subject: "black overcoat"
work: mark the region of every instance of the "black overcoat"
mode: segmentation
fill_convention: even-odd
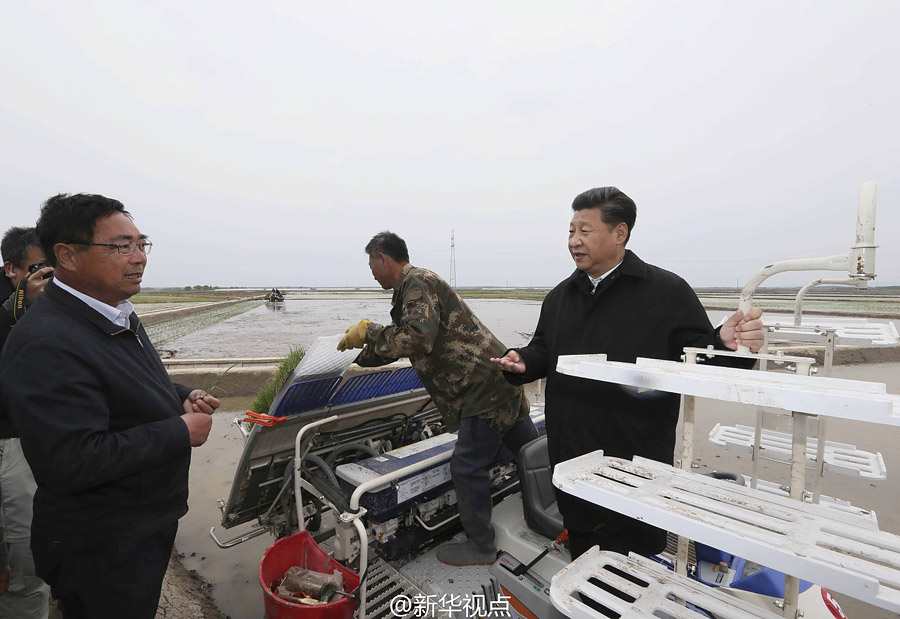
[[[546,376],[546,424],[551,463],[558,463],[602,448],[605,455],[629,459],[636,455],[672,464],[680,403],[680,395],[655,391],[639,393],[633,388],[560,374],[555,369],[560,355],[605,353],[610,361],[633,362],[639,357],[678,361],[685,346],[724,348],[702,305],[691,287],[677,275],[644,262],[628,249],[621,265],[594,289],[588,277],[578,270],[554,288],[544,300],[537,328],[529,345],[518,350],[526,365],[526,374],[504,374],[511,383],[523,384]],[[591,530],[603,516],[603,511],[557,490],[559,506],[568,526],[577,525],[580,530]],[[753,363],[738,361],[737,365],[745,367]]]
[[[32,548],[36,551],[74,552],[139,539],[173,523],[187,511],[188,478],[191,450],[188,428],[180,418],[189,388],[173,384],[134,313],[130,330],[117,326],[80,300],[51,282],[10,334],[2,353],[2,372],[3,404],[21,437],[22,446],[38,485],[34,501]]]

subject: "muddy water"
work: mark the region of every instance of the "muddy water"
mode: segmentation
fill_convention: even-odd
[[[363,318],[382,324],[390,322],[390,297],[383,298],[363,299],[349,297],[342,299],[287,300],[283,303],[265,305],[213,326],[169,343],[164,347],[180,358],[285,356],[292,347],[307,346],[318,336],[340,333]],[[540,311],[540,301],[494,300],[475,299],[467,301],[475,313],[506,346],[518,346],[528,342],[526,334],[532,332]]]
[[[244,440],[232,423],[249,404],[249,399],[225,399],[221,412],[216,415],[208,444],[194,451],[191,472],[190,512],[181,520],[176,547],[185,555],[185,567],[198,570],[214,586],[213,595],[220,608],[234,619],[262,619],[262,593],[257,578],[258,563],[265,549],[274,540],[266,535],[225,551],[217,548],[208,535],[209,528],[215,526],[220,539],[230,539],[252,528],[251,524],[228,530],[221,529],[216,499],[228,495]],[[286,354],[290,347],[309,345],[316,336],[336,334],[365,316],[376,322],[388,322],[389,298],[314,300],[287,301],[281,310],[267,305],[168,344],[178,357],[271,356]],[[900,428],[830,420],[828,438],[882,454],[889,472],[888,480],[875,482],[831,474],[824,479],[823,493],[850,501],[854,505],[876,510],[881,529],[900,534],[900,515],[895,511],[900,488]],[[471,300],[470,306],[508,347],[526,343],[539,315],[540,302],[505,300]],[[755,417],[751,409],[702,401],[698,403],[696,436],[703,438],[716,423],[753,425]],[[695,460],[701,472],[714,469],[750,472],[750,457],[715,446],[699,437],[695,446]],[[834,376],[886,383],[890,393],[900,393],[900,364],[836,366]],[[851,618],[882,619],[893,615],[840,596],[841,603]],[[787,484],[787,465],[763,461],[761,478]],[[726,312],[710,312],[711,319],[715,324]],[[785,422],[777,429],[788,430]]]
[[[263,553],[274,540],[271,536],[265,535],[227,550],[219,549],[209,536],[209,529],[215,525],[217,537],[225,542],[253,528],[251,523],[227,531],[221,527],[221,515],[215,501],[228,496],[237,464],[243,448],[243,437],[232,423],[250,405],[250,399],[229,398],[223,402],[224,412],[216,413],[208,442],[201,448],[194,449],[190,474],[189,513],[180,521],[176,544],[177,550],[184,555],[183,564],[189,569],[196,570],[214,587],[212,593],[217,606],[233,619],[260,619],[264,618],[262,594],[257,578],[257,569]]]

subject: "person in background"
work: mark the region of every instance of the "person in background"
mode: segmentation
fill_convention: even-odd
[[[99,195],[59,195],[46,200],[35,228],[54,275],[43,294],[12,330],[0,359],[0,381],[3,404],[21,438],[22,448],[37,481],[31,543],[37,574],[48,583],[66,619],[154,619],[162,583],[174,542],[178,519],[186,513],[191,449],[206,442],[219,401],[201,390],[173,384],[128,299],[139,292],[151,244],[119,201]]]
[[[391,323],[383,326],[365,319],[348,329],[337,349],[363,348],[356,361],[361,366],[380,366],[406,356],[435,404],[449,430],[459,430],[450,465],[461,524],[468,536],[467,542],[441,546],[436,555],[443,563],[459,566],[494,563],[497,555],[491,518],[492,506],[489,470],[503,444],[515,455],[521,446],[538,436],[529,414],[529,403],[521,387],[510,385],[488,359],[503,352],[504,347],[448,284],[433,272],[410,265],[406,242],[396,234],[385,231],[374,236],[365,248],[373,276],[384,289],[393,289]]]
[[[4,277],[0,278],[0,299],[2,306],[0,313],[0,347],[1,349],[13,326],[42,292],[53,272],[52,268],[47,265],[43,250],[38,243],[34,227],[12,227],[6,231],[0,244],[0,251],[3,261]]]
[[[680,405],[680,395],[655,391],[639,393],[615,384],[563,375],[555,371],[559,355],[602,353],[611,361],[634,363],[637,357],[679,361],[684,347],[714,347],[721,350],[735,350],[742,343],[755,353],[764,343],[760,309],[734,313],[720,328],[713,329],[702,305],[691,287],[677,275],[646,263],[626,247],[636,220],[636,203],[616,187],[601,187],[581,193],[573,200],[568,247],[577,269],[546,296],[533,338],[528,345],[492,359],[511,384],[518,385],[546,377],[545,416],[551,465],[602,449],[605,456],[629,459],[639,456],[671,464]],[[630,551],[649,556],[665,549],[667,532],[556,490],[558,506],[569,535],[572,559],[594,546],[628,555]],[[754,360],[715,357],[711,362],[751,368]]]
[[[25,459],[17,433],[4,410],[0,406],[0,514],[5,522],[5,535],[8,546],[8,560],[11,573],[8,592],[0,600],[0,619],[46,619],[49,611],[49,586],[36,575],[30,544],[30,533],[32,521],[32,502],[37,487],[32,472]],[[5,276],[1,278],[0,298],[5,298],[0,316],[0,348],[15,325],[42,292],[53,272],[52,268],[46,265],[46,258],[33,227],[12,227],[6,231],[0,244]]]

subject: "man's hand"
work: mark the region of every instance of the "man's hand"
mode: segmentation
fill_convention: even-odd
[[[518,352],[514,350],[510,350],[503,358],[492,358],[489,360],[503,371],[519,374],[524,373],[526,369],[525,364]]]
[[[745,318],[741,310],[737,311],[723,323],[720,332],[720,337],[724,345],[731,350],[736,350],[739,345],[746,346],[754,353],[758,352],[765,342],[765,337],[761,319],[762,311],[757,308],[751,308]]]
[[[25,285],[25,298],[29,304],[33,303],[41,293],[49,280],[42,277],[53,273],[53,267],[48,266],[38,270],[28,276]]]
[[[370,323],[369,319],[363,319],[357,324],[345,330],[345,335],[340,341],[337,347],[338,352],[356,348],[361,348],[365,345],[366,341],[367,328]]]
[[[188,397],[184,400],[183,405],[185,413],[201,413],[209,415],[213,414],[220,405],[220,401],[216,398],[208,394],[204,391],[200,389],[195,389],[189,393]]]
[[[197,447],[203,445],[206,441],[212,426],[212,417],[208,414],[191,412],[180,416],[187,426],[190,437],[190,443],[191,447]]]
[[[6,565],[4,568],[0,569],[0,597],[8,590],[10,585],[10,581],[11,569],[9,565]]]

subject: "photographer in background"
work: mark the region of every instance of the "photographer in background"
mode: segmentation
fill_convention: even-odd
[[[53,273],[52,267],[47,266],[44,251],[40,247],[34,227],[12,227],[6,231],[0,244],[0,253],[3,259],[4,277],[0,278],[0,299],[4,300],[0,314],[0,349],[5,342],[12,327],[42,292],[49,278]]]
[[[49,587],[36,575],[30,544],[30,534],[32,519],[32,503],[36,488],[36,482],[23,454],[19,439],[6,413],[0,409],[0,514],[5,522],[5,534],[9,549],[9,590],[0,599],[0,619],[42,619],[48,616]],[[0,250],[4,264],[4,277],[0,278],[0,299],[4,300],[0,318],[0,349],[19,319],[43,291],[53,272],[52,267],[46,266],[46,256],[40,245],[34,228],[14,227],[6,231],[0,244]],[[1,556],[5,547],[0,550]]]

